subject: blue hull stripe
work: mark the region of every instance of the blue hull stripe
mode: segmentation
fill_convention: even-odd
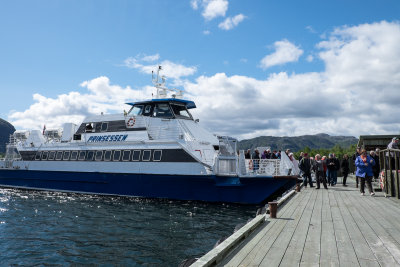
[[[259,204],[279,189],[284,186],[288,188],[294,185],[293,181],[278,179],[271,177],[240,178],[236,177],[181,175],[132,174],[105,173],[91,172],[73,172],[18,170],[3,170],[0,170],[0,186],[11,187],[73,192],[142,197],[153,198],[163,198],[181,200],[196,200],[210,202],[226,202],[246,204]]]

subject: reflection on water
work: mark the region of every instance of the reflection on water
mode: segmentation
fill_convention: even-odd
[[[176,266],[184,259],[200,256],[209,251],[221,237],[230,235],[237,224],[245,222],[255,215],[256,207],[221,204],[130,198],[31,191],[8,189],[0,189],[0,240],[1,262],[5,265],[19,264],[24,265],[33,265],[43,263],[49,263],[57,265],[80,264],[121,265]]]

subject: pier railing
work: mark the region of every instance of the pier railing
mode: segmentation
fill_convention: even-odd
[[[387,195],[391,196],[396,197],[400,200],[400,175],[399,171],[400,149],[386,149],[380,151],[379,156],[381,171],[382,180],[384,180],[380,182],[383,183],[384,187],[383,189]]]

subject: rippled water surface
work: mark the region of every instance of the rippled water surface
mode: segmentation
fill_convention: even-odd
[[[208,252],[221,237],[230,235],[237,224],[243,223],[255,215],[256,207],[221,204],[159,200],[151,200],[132,198],[99,196],[5,189],[0,189],[0,256],[2,265],[70,265],[78,264],[146,266],[178,266],[182,260],[200,256]]]

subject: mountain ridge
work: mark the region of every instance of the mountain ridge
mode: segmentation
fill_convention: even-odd
[[[312,135],[292,136],[294,137],[284,136],[280,137],[276,136],[261,136],[249,139],[239,141],[238,148],[240,150],[253,149],[257,147],[265,147],[269,146],[273,150],[284,150],[289,148],[294,152],[300,151],[306,147],[308,147],[311,149],[316,149],[323,148],[328,149],[338,145],[345,148],[358,143],[358,138],[351,136],[331,136],[327,134],[323,133]]]

